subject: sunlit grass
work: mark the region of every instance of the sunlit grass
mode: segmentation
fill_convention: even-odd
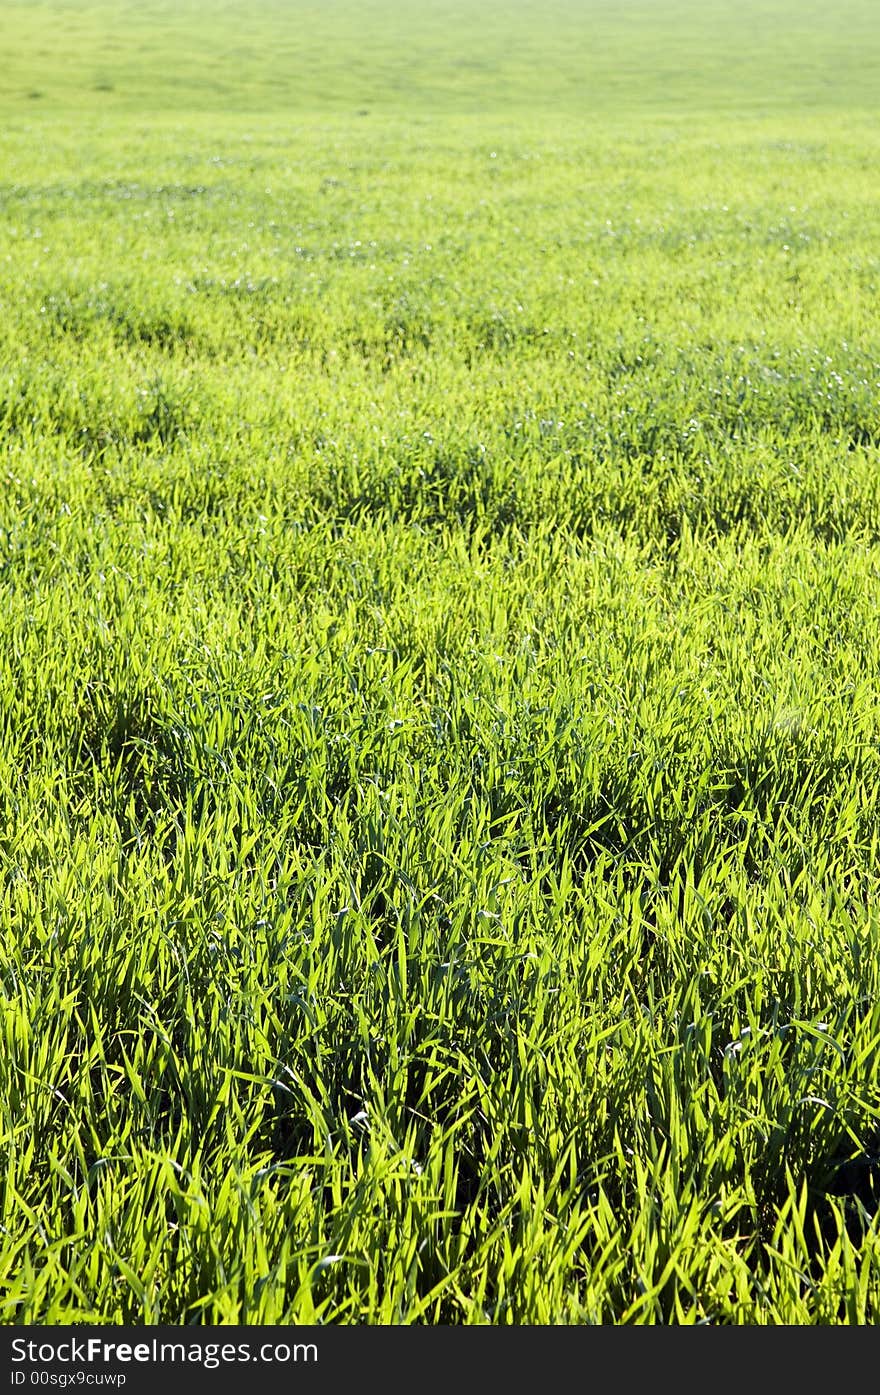
[[[220,11],[207,36],[203,9],[7,5],[0,141],[0,1030],[0,1320],[7,1322],[877,1322],[880,1309],[875,1183],[880,1173],[878,794],[880,786],[880,374],[875,23],[867,0],[849,0],[844,20],[788,2],[722,12],[677,0],[677,5],[478,12],[247,6]]]

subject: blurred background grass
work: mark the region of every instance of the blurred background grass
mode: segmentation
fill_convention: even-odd
[[[9,115],[48,111],[192,111],[385,113],[404,112],[411,116],[543,109],[607,119],[636,114],[670,116],[703,111],[759,115],[789,110],[874,109],[880,74],[880,39],[874,6],[862,0],[840,0],[834,5],[776,0],[584,0],[545,0],[538,9],[522,0],[491,0],[479,6],[456,0],[427,4],[334,0],[319,4],[193,0],[156,3],[6,0],[0,15],[0,99]]]

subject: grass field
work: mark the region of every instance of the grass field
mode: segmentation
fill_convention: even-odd
[[[872,0],[673,0],[441,3],[3,3],[0,13],[0,1022],[0,1322],[863,1323],[880,1321],[880,279],[880,24]]]

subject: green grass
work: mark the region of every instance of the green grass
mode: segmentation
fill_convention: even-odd
[[[3,1322],[872,1323],[880,1319],[880,560],[880,209],[878,202],[880,32],[872,3],[555,3],[544,5],[109,4],[4,4],[0,27],[0,1063],[0,1318]]]

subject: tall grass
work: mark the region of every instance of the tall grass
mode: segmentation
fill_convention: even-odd
[[[880,41],[868,0],[848,0],[842,20],[789,0],[745,7],[559,5],[558,11],[259,6],[79,5],[6,5],[0,146],[0,1028],[0,1319],[6,1322],[869,1323],[880,1314],[880,1057],[878,866],[880,762],[880,455],[876,78]]]

